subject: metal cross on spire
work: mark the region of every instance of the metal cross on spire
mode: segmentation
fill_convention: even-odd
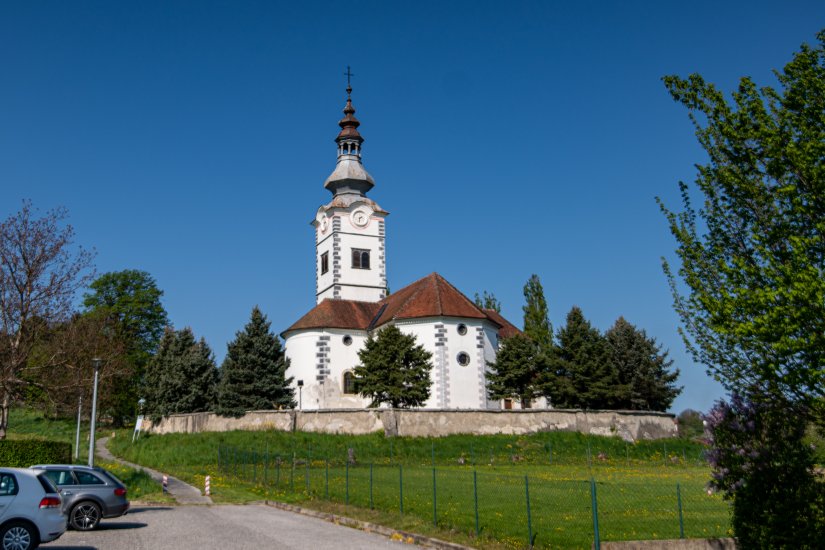
[[[351,77],[355,74],[351,73],[350,66],[347,66],[347,71],[343,74],[348,77],[347,78],[347,91],[348,95],[350,94],[352,90],[351,85]]]

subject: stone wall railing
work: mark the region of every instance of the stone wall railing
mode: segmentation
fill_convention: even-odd
[[[219,432],[237,430],[269,430],[314,432],[357,435],[382,431],[389,436],[443,436],[455,434],[523,434],[552,431],[571,431],[602,436],[618,436],[627,441],[647,440],[674,437],[678,434],[674,415],[666,413],[631,411],[593,411],[552,409],[496,410],[380,409],[333,409],[302,411],[290,410],[252,411],[239,418],[220,417],[213,413],[199,413],[172,415],[156,423],[147,422],[145,430],[155,434],[178,433]]]

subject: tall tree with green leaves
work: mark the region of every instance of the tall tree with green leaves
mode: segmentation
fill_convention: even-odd
[[[136,353],[142,354],[144,362],[156,350],[168,321],[167,313],[161,302],[163,291],[159,289],[153,277],[146,271],[131,269],[105,273],[91,283],[89,292],[84,295],[83,305],[87,311],[94,311],[115,319],[123,332],[132,342]]]
[[[204,339],[197,341],[191,329],[187,328],[177,331],[167,327],[160,342],[157,352],[148,363],[144,382],[143,393],[146,400],[144,410],[151,418],[156,419],[172,414],[209,411],[213,409],[218,378],[218,372],[212,352]]]
[[[112,416],[116,425],[135,412],[139,395],[140,384],[148,361],[156,350],[164,330],[168,323],[168,316],[161,302],[162,292],[150,274],[139,270],[125,270],[121,271],[105,273],[92,282],[83,302],[86,312],[109,319],[122,340],[126,343],[125,360],[132,366],[133,377],[120,379],[112,390],[111,401],[106,412]]]
[[[618,399],[614,406],[620,409],[666,411],[683,389],[675,384],[679,374],[679,369],[671,370],[673,361],[668,358],[668,351],[662,351],[662,346],[656,342],[655,338],[648,338],[646,332],[638,329],[620,316],[611,328],[604,332],[609,358],[615,370],[618,381],[616,395]]]
[[[729,391],[760,387],[760,395],[773,395],[810,406],[821,426],[825,420],[825,201],[825,31],[818,32],[816,46],[803,45],[782,71],[775,72],[780,88],[760,87],[750,78],[742,78],[731,100],[699,75],[664,77],[664,82],[672,97],[688,109],[699,142],[709,157],[707,162],[699,165],[694,187],[680,182],[684,210],[672,211],[659,201],[676,241],[680,265],[677,273],[663,260],[688,349]],[[694,208],[692,198],[702,196],[701,208]]]
[[[475,293],[474,298],[474,302],[476,306],[482,309],[488,309],[493,310],[499,313],[501,312],[501,303],[495,296],[493,293],[488,293],[485,289],[482,294]]]
[[[680,182],[683,210],[674,212],[658,201],[676,241],[680,265],[677,273],[663,260],[687,348],[732,395],[731,405],[721,401],[709,416],[715,484],[733,501],[734,536],[747,548],[809,548],[820,542],[825,531],[825,490],[812,479],[813,461],[802,442],[801,428],[811,421],[825,427],[825,29],[817,34],[818,45],[803,45],[782,71],[775,72],[780,88],[760,87],[749,78],[742,78],[731,100],[697,74],[663,78],[672,97],[688,109],[699,141],[709,160],[699,165],[694,187]],[[697,212],[691,199],[698,195],[703,201]]]
[[[565,325],[558,330],[558,345],[552,361],[553,376],[547,386],[547,390],[554,405],[558,407],[596,409],[613,409],[624,391],[619,387],[617,374],[610,360],[606,342],[601,333],[586,320],[580,308],[574,306],[568,314]]]
[[[289,363],[281,347],[280,340],[270,329],[271,324],[256,305],[252,311],[250,320],[246,325],[227,346],[227,354],[222,364],[220,380],[218,386],[216,412],[224,416],[242,416],[246,411],[291,408],[295,407],[294,393],[291,387],[292,377],[287,378],[286,373]]]
[[[370,406],[375,408],[384,402],[394,408],[407,408],[422,406],[429,399],[431,382],[430,373],[433,367],[431,362],[432,354],[419,345],[415,336],[404,333],[393,324],[379,330],[377,336],[370,334],[363,348],[358,352],[360,364],[353,369],[353,373],[358,380],[360,394],[372,400]]]
[[[524,333],[545,353],[550,353],[553,346],[553,330],[549,319],[548,308],[539,276],[533,273],[525,285],[523,290],[525,301],[523,308]]]
[[[542,395],[542,375],[546,370],[547,356],[538,347],[534,341],[523,333],[519,333],[508,338],[502,339],[494,362],[488,362],[487,388],[490,398],[498,400],[511,398],[519,401],[523,409],[530,408],[533,400]]]

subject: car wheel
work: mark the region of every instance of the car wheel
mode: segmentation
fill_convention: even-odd
[[[32,525],[21,522],[11,522],[0,529],[0,549],[5,550],[31,550],[35,548],[39,545],[37,531]]]
[[[95,529],[98,525],[101,517],[101,509],[95,502],[85,501],[79,503],[72,508],[69,518],[69,522],[72,528],[81,531],[87,531]]]

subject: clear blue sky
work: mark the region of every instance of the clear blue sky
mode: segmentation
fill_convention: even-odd
[[[388,211],[388,278],[394,290],[436,270],[469,296],[486,288],[501,300],[505,316],[521,326],[522,287],[532,272],[541,277],[555,328],[574,304],[602,331],[621,315],[662,341],[681,370],[685,390],[672,409],[707,409],[723,392],[685,353],[659,257],[673,257],[674,244],[653,197],[678,208],[678,180],[693,181],[695,163],[703,160],[685,110],[670,99],[660,80],[663,75],[697,72],[729,91],[743,74],[773,85],[772,69],[780,67],[825,24],[825,1],[769,2],[291,2],[45,2],[0,2],[0,219],[16,211],[25,197],[42,210],[61,205],[68,207],[80,244],[96,248],[99,272],[141,268],[156,277],[173,324],[205,337],[219,357],[258,303],[279,333],[314,305],[314,240],[309,221],[330,195],[321,185],[336,163],[334,139],[345,98],[345,67],[352,65],[355,104],[364,137],[364,163],[378,183],[370,195]]]

